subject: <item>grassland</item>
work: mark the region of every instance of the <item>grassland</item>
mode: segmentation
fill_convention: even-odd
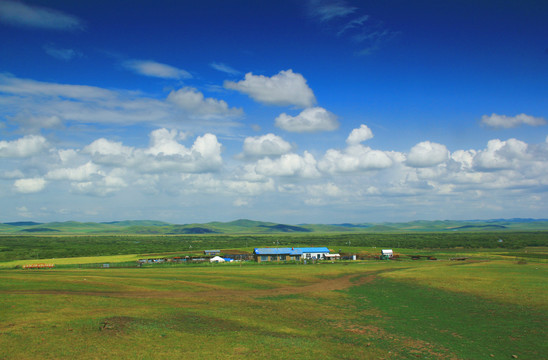
[[[544,359],[548,357],[546,324],[548,320],[548,264],[537,256],[526,262],[491,251],[458,249],[459,253],[471,256],[467,261],[438,260],[366,261],[294,265],[223,264],[203,266],[182,266],[126,269],[69,269],[37,270],[3,269],[0,275],[0,359],[52,359],[67,358],[90,359],[153,359],[157,358],[216,359],[485,359],[508,359],[515,355],[520,359]],[[537,249],[536,254],[545,254],[545,249]],[[448,249],[447,254],[455,254],[455,249]],[[76,258],[62,261],[77,262]]]
[[[189,359],[483,359],[547,359],[548,287],[548,231],[501,232],[362,234],[327,233],[251,235],[109,235],[105,236],[73,235],[0,236],[0,359],[111,359],[151,359],[173,357]],[[143,257],[165,257],[203,254],[203,249],[235,249],[240,252],[251,252],[254,246],[327,246],[338,252],[357,255],[364,260],[279,265],[250,263],[189,265],[172,263],[138,268],[85,269],[86,264],[130,264]],[[393,248],[399,261],[379,261],[373,259],[384,246]],[[23,264],[54,263],[57,268],[49,270],[21,270]],[[465,261],[450,261],[456,257]]]

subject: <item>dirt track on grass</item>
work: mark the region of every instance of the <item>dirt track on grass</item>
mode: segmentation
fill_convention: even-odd
[[[347,275],[339,278],[322,280],[308,285],[300,286],[286,286],[278,288],[261,290],[240,290],[226,289],[220,286],[216,286],[205,284],[209,290],[193,291],[174,290],[164,291],[151,290],[149,291],[78,291],[56,290],[14,290],[0,291],[0,294],[47,295],[65,295],[88,296],[129,298],[176,298],[197,299],[244,298],[253,298],[270,296],[300,294],[326,292],[338,290],[343,290],[355,286],[371,282],[375,279],[375,275],[365,275]]]

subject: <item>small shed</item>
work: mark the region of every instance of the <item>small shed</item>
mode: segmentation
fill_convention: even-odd
[[[381,260],[385,260],[393,258],[393,250],[391,249],[383,249],[382,251],[381,249],[381,254],[380,258]]]

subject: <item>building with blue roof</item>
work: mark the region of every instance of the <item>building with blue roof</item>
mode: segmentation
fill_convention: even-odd
[[[316,260],[325,259],[325,256],[329,254],[329,249],[326,247],[316,247],[296,248],[293,247],[289,248],[254,248],[254,257],[257,262],[276,261],[286,261],[290,260],[297,261],[309,259],[312,260]]]

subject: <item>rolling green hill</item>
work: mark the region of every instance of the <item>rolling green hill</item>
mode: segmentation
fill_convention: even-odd
[[[450,220],[438,221],[426,221],[422,220],[399,223],[358,223],[328,224],[303,224],[293,225],[240,219],[229,222],[211,222],[203,224],[172,224],[161,221],[145,220],[135,220],[104,222],[99,223],[70,221],[45,223],[31,222],[12,222],[0,223],[0,234],[54,234],[58,235],[67,234],[80,234],[84,235],[103,234],[182,235],[187,234],[266,234],[289,233],[382,233],[437,232],[510,231],[548,230],[548,219],[509,219],[454,221]]]

